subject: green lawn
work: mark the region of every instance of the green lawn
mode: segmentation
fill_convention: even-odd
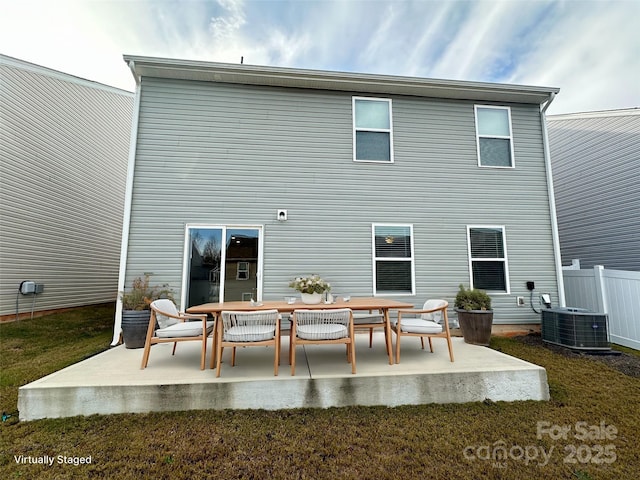
[[[335,479],[494,478],[517,479],[634,479],[640,471],[640,380],[620,373],[604,365],[584,358],[568,358],[541,347],[529,346],[507,338],[492,338],[492,347],[547,368],[552,399],[548,402],[510,402],[412,406],[392,408],[372,407],[270,411],[208,411],[100,416],[18,422],[16,408],[18,387],[108,347],[112,331],[112,307],[88,308],[44,318],[0,325],[2,378],[0,388],[2,410],[13,415],[1,424],[0,478],[158,478]],[[53,466],[16,462],[22,459],[52,457]],[[91,457],[89,466],[60,463],[66,458],[73,463]],[[490,458],[505,451],[505,458]]]

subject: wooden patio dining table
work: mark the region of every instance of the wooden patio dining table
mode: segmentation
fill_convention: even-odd
[[[407,309],[414,308],[414,304],[377,297],[351,297],[349,301],[345,301],[341,296],[332,304],[305,304],[298,300],[294,303],[289,303],[283,300],[254,302],[246,301],[239,301],[208,303],[187,308],[187,313],[211,314],[216,321],[214,329],[218,328],[221,311],[250,311],[275,309],[282,313],[291,313],[295,310],[302,309],[330,309],[349,308],[354,311],[378,311],[383,314],[387,352],[389,357],[389,364],[393,365],[393,359],[391,343],[391,330],[389,310],[394,309]],[[214,331],[213,339],[215,352],[216,331]]]

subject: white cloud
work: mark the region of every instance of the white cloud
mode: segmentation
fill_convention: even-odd
[[[360,12],[361,2],[330,1],[320,2],[300,2],[283,9],[283,16],[291,15],[289,22],[282,26],[295,34],[295,39],[305,42],[305,49],[300,52],[305,55],[299,55],[297,67],[321,69],[328,69],[352,71],[358,69],[358,57],[366,47],[369,39],[369,35],[364,36],[362,32],[367,32],[377,24],[377,18],[370,15],[365,17]],[[305,11],[300,11],[302,5]]]
[[[292,34],[288,34],[279,29],[273,29],[269,34],[266,49],[267,56],[270,59],[269,64],[275,64],[281,66],[290,66],[295,67],[303,57],[312,48],[312,44],[310,36],[304,33],[300,34],[296,33]]]
[[[371,35],[370,40],[368,44],[361,55],[361,60],[367,63],[374,63],[378,61],[382,55],[386,54],[389,47],[389,43],[393,43],[394,29],[394,24],[397,19],[397,9],[398,5],[390,4],[385,10],[380,23]]]
[[[561,87],[561,93],[551,107],[552,113],[639,106],[640,42],[636,24],[640,14],[640,2],[629,0],[598,1],[594,0],[545,1],[533,0],[490,1],[320,1],[200,0],[196,1],[22,0],[0,0],[0,53],[133,91],[134,81],[122,59],[123,53],[238,63],[243,56],[245,63],[296,67],[529,84]]]
[[[63,0],[52,2],[46,2],[27,0],[20,2],[1,0],[0,5],[0,37],[1,53],[40,65],[67,73],[133,91],[134,81],[122,59],[122,51],[117,36],[113,33],[119,23],[104,23],[99,25],[93,12],[85,7],[89,5],[83,1]]]
[[[219,42],[223,42],[235,36],[246,22],[243,8],[242,1],[232,0],[218,0],[218,4],[228,12],[228,14],[212,17],[210,24],[210,30],[215,41]]]
[[[634,107],[640,105],[640,36],[637,32],[637,23],[634,19],[640,18],[640,2],[590,2],[587,8],[579,4],[567,4],[562,12],[556,12],[553,25],[540,39],[534,50],[522,60],[508,81],[516,83],[536,84],[557,86],[562,89],[550,111],[558,113]]]
[[[420,34],[418,41],[411,45],[407,59],[407,68],[406,75],[415,76],[427,75],[427,72],[431,72],[434,64],[442,51],[446,49],[449,42],[450,35],[447,27],[455,23],[455,17],[454,13],[455,5],[453,2],[437,4],[435,11],[428,12],[428,16],[429,20]]]

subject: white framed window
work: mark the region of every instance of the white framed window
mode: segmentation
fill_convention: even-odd
[[[236,277],[237,280],[248,280],[249,278],[249,262],[243,261],[241,261],[237,263]]]
[[[352,97],[353,134],[353,161],[393,163],[394,159],[393,149],[392,106],[392,99],[387,99],[363,97]]]
[[[468,251],[470,279],[470,287],[498,293],[510,293],[505,226],[494,226],[472,225],[467,227]]]
[[[413,225],[379,224],[372,224],[373,275],[373,289],[374,295],[400,295],[415,294],[415,277],[413,235]]]
[[[478,164],[480,167],[511,168],[515,167],[511,120],[511,113],[510,107],[474,105],[477,145]]]

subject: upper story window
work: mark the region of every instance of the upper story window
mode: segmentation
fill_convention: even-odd
[[[372,228],[374,269],[373,267],[374,294],[415,294],[413,234],[413,229],[412,225],[373,224]]]
[[[241,261],[240,260],[237,264],[237,268],[236,277],[237,280],[248,280],[249,278],[249,262]]]
[[[475,113],[477,140],[478,162],[479,166],[484,167],[489,167],[510,168],[514,167],[514,160],[510,108],[508,107],[490,106],[483,106],[475,105]]]
[[[392,103],[390,99],[382,99],[362,97],[353,97],[353,149],[354,161],[365,161],[393,163],[392,113]]]
[[[505,228],[501,226],[468,226],[468,247],[471,287],[488,291],[509,293],[509,281],[505,232]]]

